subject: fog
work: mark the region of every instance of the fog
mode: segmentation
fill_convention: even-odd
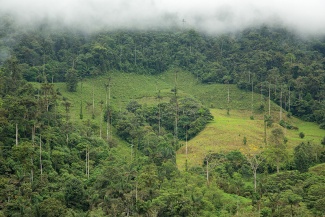
[[[325,0],[319,0],[233,0],[191,0],[191,1],[179,0],[67,0],[0,0],[0,13],[13,15],[21,25],[29,26],[39,22],[49,21],[58,25],[63,25],[69,27],[79,28],[83,30],[92,31],[103,28],[110,29],[124,28],[128,29],[171,28],[175,27],[182,28],[191,28],[210,33],[219,33],[239,31],[245,28],[264,24],[276,26],[283,26],[297,31],[304,34],[314,35],[325,34]]]

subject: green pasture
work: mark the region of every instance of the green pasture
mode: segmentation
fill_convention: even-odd
[[[174,95],[173,88],[177,85],[178,98],[189,97],[194,98],[210,109],[214,118],[200,134],[188,142],[188,166],[200,166],[205,155],[210,152],[227,152],[233,150],[245,150],[243,142],[245,137],[248,144],[253,144],[263,148],[264,144],[264,123],[263,118],[265,114],[268,114],[268,99],[260,94],[239,90],[236,85],[218,84],[201,84],[192,74],[176,69],[175,69],[159,75],[143,75],[131,73],[111,72],[105,75],[94,78],[88,78],[78,83],[78,87],[76,92],[68,92],[65,83],[54,83],[55,88],[61,95],[59,98],[57,108],[65,115],[65,108],[63,104],[63,97],[71,103],[70,110],[68,114],[71,121],[81,124],[88,121],[98,126],[102,123],[103,128],[102,131],[106,132],[106,124],[103,123],[102,117],[106,102],[114,108],[118,110],[123,110],[130,101],[135,100],[144,105],[150,106],[159,103],[157,96],[159,91],[161,97],[160,102],[168,102]],[[287,130],[283,128],[288,141],[288,147],[291,150],[302,141],[309,141],[318,143],[325,134],[324,130],[319,129],[315,123],[305,122],[294,117],[288,118],[283,110],[282,118],[287,122],[299,128],[299,130]],[[274,120],[273,127],[267,129],[267,138],[273,128],[282,126],[278,126],[280,115],[280,108],[271,101],[271,114]],[[186,158],[185,151],[185,141],[182,141],[183,145],[177,152],[177,161],[179,168],[184,168]],[[109,78],[111,78],[110,87],[110,93],[106,91],[105,84],[108,84]],[[306,135],[302,140],[298,135],[301,131]],[[82,121],[80,118],[81,105],[82,105],[83,117]],[[264,110],[259,109],[261,105],[264,105]],[[94,133],[99,135],[99,131]],[[37,82],[33,85],[39,85]]]

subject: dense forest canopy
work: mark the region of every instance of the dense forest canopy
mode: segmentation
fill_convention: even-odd
[[[177,86],[177,71],[183,70],[194,75],[198,81],[207,85],[212,83],[235,84],[241,89],[261,93],[268,96],[291,114],[308,121],[317,122],[321,128],[325,129],[325,38],[303,38],[283,28],[264,26],[246,29],[236,33],[209,35],[190,29],[133,31],[121,30],[90,33],[66,29],[52,29],[47,23],[30,29],[19,29],[9,17],[3,17],[0,27],[0,211],[0,216],[235,216],[322,216],[325,212],[324,187],[325,137],[320,141],[301,142],[292,150],[288,150],[283,128],[272,128],[264,152],[256,152],[257,145],[243,143],[246,152],[232,151],[225,153],[207,153],[201,165],[196,167],[185,167],[185,171],[180,171],[176,164],[176,151],[199,133],[213,118],[209,110],[196,99],[180,96]],[[150,75],[162,74],[171,69],[175,74],[175,82],[169,102],[162,101],[159,90],[155,99],[158,103],[152,106],[143,105],[135,100],[130,101],[125,108],[117,109],[108,102],[109,81],[105,85],[106,101],[99,102],[100,109],[99,122],[88,119],[83,118],[83,109],[94,106],[94,102],[87,105],[73,105],[55,86],[55,82],[67,82],[67,91],[77,91],[77,83],[97,76],[123,72]],[[71,117],[71,106],[80,107],[80,122],[74,122]],[[102,132],[102,125],[106,125],[106,133]]]
[[[4,60],[11,56],[17,58],[25,79],[29,81],[52,81],[57,82],[68,81],[76,84],[77,79],[94,76],[101,75],[113,70],[133,73],[150,74],[158,74],[172,68],[181,68],[194,74],[202,83],[230,83],[237,84],[239,88],[250,90],[252,86],[256,92],[261,92],[267,96],[269,88],[271,88],[271,98],[279,104],[281,95],[288,100],[281,106],[293,114],[306,120],[318,122],[321,128],[325,127],[324,101],[325,93],[325,75],[324,70],[325,38],[303,38],[283,28],[273,28],[266,26],[248,29],[236,33],[216,35],[208,35],[189,29],[181,29],[173,31],[124,31],[100,32],[89,34],[76,31],[55,31],[45,24],[28,31],[14,31],[13,21],[8,18],[1,28],[1,47],[0,64],[4,64]]]

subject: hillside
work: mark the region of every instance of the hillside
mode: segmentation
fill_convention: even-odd
[[[231,151],[239,150],[245,154],[247,145],[244,145],[244,136],[247,140],[247,144],[253,144],[258,146],[262,149],[265,148],[264,141],[264,124],[263,117],[260,115],[255,116],[254,120],[249,119],[251,112],[246,110],[231,110],[228,116],[226,110],[216,109],[210,109],[215,119],[197,136],[188,142],[188,167],[197,166],[201,166],[204,159],[209,153],[217,153],[215,152],[227,153]],[[299,128],[299,130],[285,130],[285,135],[288,140],[287,143],[291,153],[299,143],[309,141],[318,143],[317,142],[321,141],[325,133],[325,131],[318,128],[317,124],[305,122],[293,117],[286,120]],[[184,169],[186,157],[185,145],[177,151],[177,163],[179,168]],[[302,140],[299,136],[299,132],[304,132],[305,136]],[[267,135],[270,135],[272,128],[267,128]],[[274,124],[275,126],[279,126],[278,124]]]
[[[264,26],[247,29],[237,33],[211,36],[191,29],[160,31],[126,31],[98,32],[86,35],[74,30],[53,31],[46,24],[38,29],[15,30],[13,22],[8,19],[6,25],[0,25],[0,48],[6,51],[0,55],[0,217],[5,216],[156,216],[160,217],[189,216],[216,216],[220,217],[243,216],[323,216],[325,212],[324,175],[321,171],[325,161],[325,105],[324,97],[325,83],[324,40],[320,38],[302,38],[285,29]]]
[[[55,88],[59,90],[64,97],[68,98],[72,103],[71,112],[72,110],[72,116],[75,120],[79,120],[80,104],[81,100],[86,103],[92,104],[93,94],[94,93],[96,115],[100,113],[99,103],[102,99],[105,103],[106,97],[105,85],[108,81],[108,78],[111,77],[111,104],[117,109],[125,108],[126,104],[135,99],[140,103],[150,105],[158,103],[157,96],[159,90],[162,97],[162,101],[169,101],[173,94],[171,90],[175,87],[175,74],[172,70],[163,74],[154,76],[150,75],[140,75],[132,73],[125,73],[113,72],[108,75],[82,80],[82,88],[83,94],[81,94],[81,82],[78,83],[77,92],[67,92],[65,83],[55,83]],[[240,90],[234,85],[212,84],[201,84],[190,74],[179,70],[177,84],[179,91],[179,97],[192,97],[198,100],[204,105],[210,108],[226,109],[229,105],[230,110],[251,110],[252,106],[252,93]],[[253,93],[253,106],[255,115],[261,103],[266,103],[266,98],[259,94]],[[272,102],[271,105],[272,112],[279,112],[279,107]],[[85,111],[85,119],[91,118],[90,111]],[[228,94],[228,86],[230,99],[229,104],[227,100]]]
[[[192,97],[199,101],[210,109],[214,119],[200,134],[188,142],[188,166],[201,166],[203,160],[207,153],[212,152],[221,152],[226,153],[235,150],[244,150],[243,141],[245,136],[248,144],[253,144],[264,147],[264,128],[263,115],[268,113],[268,111],[262,112],[257,110],[261,104],[267,105],[267,99],[259,94],[253,93],[253,112],[254,120],[249,119],[252,115],[251,107],[252,99],[252,93],[238,89],[235,85],[217,84],[204,84],[198,83],[195,77],[190,74],[183,71],[178,71],[178,76],[177,83],[179,90],[179,97]],[[175,84],[175,73],[170,71],[163,74],[155,76],[113,72],[109,75],[112,81],[111,94],[111,105],[117,109],[124,109],[130,101],[135,100],[144,105],[150,106],[158,103],[157,94],[159,89],[162,97],[161,101],[168,102],[173,95],[171,91]],[[319,129],[317,124],[303,121],[293,117],[288,118],[283,110],[283,116],[284,120],[299,128],[299,130],[284,130],[286,138],[288,139],[288,146],[292,152],[294,147],[300,143],[309,141],[319,143],[325,134],[325,130]],[[98,125],[100,121],[100,110],[99,101],[105,101],[106,96],[105,91],[105,83],[108,79],[108,75],[82,81],[83,89],[84,120],[91,119],[92,109],[91,105],[92,101],[93,89],[95,100],[95,121]],[[59,89],[63,96],[67,98],[71,103],[71,116],[74,121],[80,122],[79,116],[80,110],[81,94],[80,83],[76,93],[66,91],[66,87],[64,83],[56,83],[55,87]],[[272,102],[271,105],[271,113],[274,118],[274,127],[266,129],[268,137],[272,129],[277,126],[279,127],[279,114],[280,108]],[[183,146],[177,151],[177,161],[178,167],[184,169],[185,161],[185,148],[184,141],[182,141]],[[299,132],[304,132],[305,136],[302,140],[299,136]],[[230,99],[229,106],[227,100],[228,94],[228,86]],[[226,107],[231,108],[228,116]],[[64,109],[61,104],[61,109]]]
[[[107,72],[118,71],[148,75],[162,75],[166,72],[181,69],[194,75],[199,83],[235,84],[241,89],[261,93],[266,97],[270,95],[272,100],[279,105],[286,100],[291,102],[281,106],[294,115],[308,121],[317,122],[321,128],[325,128],[325,112],[324,96],[325,86],[324,37],[308,38],[302,37],[286,29],[266,26],[254,27],[232,34],[208,35],[193,29],[161,31],[126,31],[98,32],[88,35],[82,34],[77,31],[54,31],[47,25],[24,32],[17,29],[15,34],[11,32],[15,25],[8,20],[7,27],[0,26],[2,33],[0,40],[0,45],[6,53],[11,52],[11,61],[16,58],[25,79],[34,82],[52,81],[57,82],[70,82],[74,90],[77,78],[86,79],[91,77],[104,76]],[[200,98],[212,106],[216,106],[214,98],[204,99],[210,94],[205,94],[203,89]],[[0,58],[0,65],[8,65],[8,58]],[[6,38],[12,38],[12,43],[6,43]]]

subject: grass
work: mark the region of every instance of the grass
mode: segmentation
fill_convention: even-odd
[[[194,76],[189,73],[178,70],[177,75],[177,88],[179,97],[189,97],[197,99],[204,105],[209,108],[214,118],[200,134],[188,142],[188,166],[200,166],[204,157],[209,151],[214,152],[225,152],[243,149],[243,142],[245,136],[248,144],[254,144],[261,147],[264,143],[264,127],[263,120],[264,112],[259,112],[258,109],[262,103],[267,110],[268,103],[265,97],[258,94],[240,90],[235,85],[215,84],[202,84],[196,80]],[[77,92],[67,92],[65,83],[55,83],[55,89],[59,90],[62,96],[59,100],[58,108],[64,115],[65,109],[61,102],[64,96],[71,104],[70,113],[69,113],[71,121],[79,124],[83,124],[88,120],[99,127],[102,115],[100,102],[106,103],[106,97],[105,84],[111,76],[111,97],[109,102],[115,109],[122,110],[130,101],[135,100],[142,104],[151,105],[158,103],[157,96],[159,90],[162,97],[161,101],[168,102],[174,93],[171,91],[175,86],[175,70],[158,75],[152,76],[118,72],[110,72],[110,75],[105,75],[95,78],[85,79],[82,83],[82,93],[81,90],[81,83],[78,84]],[[318,143],[325,134],[325,131],[318,128],[316,124],[303,121],[293,117],[287,118],[284,112],[282,116],[288,122],[295,126],[299,127],[299,130],[284,130],[285,134],[288,139],[288,147],[291,149],[303,141],[311,141]],[[185,161],[185,145],[177,151],[177,162],[180,169],[184,169]],[[272,102],[271,105],[271,114],[275,122],[274,127],[279,127],[279,107]],[[80,120],[79,114],[82,100],[84,120]],[[92,109],[93,95],[95,104],[94,109],[95,118],[92,120]],[[306,134],[304,139],[299,138],[299,132]],[[106,124],[103,124],[103,132],[106,131]],[[271,129],[267,129],[267,135],[270,134]],[[228,88],[229,90],[229,104],[228,101]],[[227,113],[227,108],[229,108],[229,116]],[[255,120],[250,120],[252,115]],[[253,99],[253,110],[252,107],[252,97]],[[35,82],[34,85],[40,85]]]
[[[247,140],[247,144],[252,144],[262,148],[264,147],[264,123],[262,115],[256,116],[254,120],[250,120],[250,111],[236,110],[231,111],[228,116],[226,110],[216,109],[211,109],[214,119],[200,134],[188,142],[188,150],[187,163],[189,167],[202,165],[204,157],[210,152],[219,152],[224,153],[235,150],[239,150],[245,153],[247,145],[244,145],[244,136]],[[300,143],[310,141],[317,143],[319,143],[324,135],[325,131],[318,128],[318,124],[303,121],[293,117],[289,120],[285,120],[300,128],[297,130],[284,130],[285,135],[288,140],[287,146],[288,146],[290,152],[292,153],[294,147]],[[185,151],[186,148],[184,144],[177,152],[177,164],[180,169],[185,169],[186,156]],[[280,125],[274,123],[272,128],[267,128],[267,138],[273,128],[280,127]],[[305,133],[305,137],[302,139],[298,136],[301,131]]]
[[[81,99],[83,102],[84,120],[92,117],[92,108],[93,94],[94,92],[95,110],[95,117],[100,114],[100,101],[106,102],[106,96],[105,85],[108,81],[109,76],[111,76],[111,94],[110,104],[117,109],[124,109],[127,104],[132,100],[136,100],[140,103],[150,105],[159,103],[156,98],[159,90],[163,102],[168,102],[173,95],[172,89],[175,87],[175,73],[170,71],[160,75],[152,76],[118,72],[112,72],[108,75],[83,80],[81,93],[81,82],[78,83],[77,92],[67,92],[65,83],[55,83],[55,88],[59,90],[72,104],[71,109],[71,118],[76,122],[79,118]],[[177,74],[178,97],[190,97],[195,98],[207,107],[212,108],[226,109],[228,107],[232,110],[251,110],[251,102],[252,94],[238,89],[235,85],[211,84],[200,84],[190,73],[179,71]],[[264,99],[258,94],[253,93],[253,106],[255,111],[259,107],[261,103],[265,103]],[[229,104],[227,100],[228,94],[228,86],[230,99]],[[272,102],[272,109],[278,108]],[[60,104],[59,106],[64,107]]]

